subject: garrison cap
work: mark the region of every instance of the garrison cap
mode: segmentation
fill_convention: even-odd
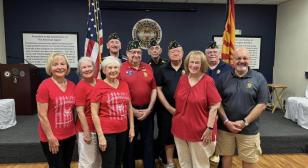
[[[170,50],[174,48],[181,47],[183,47],[176,41],[174,40],[170,42],[168,48],[168,50]]]
[[[130,51],[132,49],[141,49],[141,47],[139,41],[135,40],[131,40],[133,41],[129,41],[127,48],[127,51]]]
[[[207,48],[212,48],[210,49],[218,48],[218,47],[215,41],[213,40],[214,41],[209,41]]]
[[[157,41],[154,39],[152,39],[149,44],[150,44],[149,47],[155,46],[158,45]]]
[[[120,40],[120,39],[119,35],[115,32],[111,33],[108,37],[108,41],[113,40],[111,39],[115,39]]]

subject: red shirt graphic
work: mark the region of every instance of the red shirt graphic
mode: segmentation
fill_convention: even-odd
[[[104,81],[97,82],[96,86],[92,94],[91,99],[91,103],[100,103],[99,113],[98,113],[100,120],[101,125],[103,132],[107,134],[125,132],[128,128],[128,108],[130,96],[128,85],[125,81],[119,80],[119,85],[117,88],[113,88]]]
[[[53,133],[58,140],[62,140],[75,135],[75,130],[73,110],[74,109],[75,101],[74,91],[75,87],[74,83],[68,80],[67,81],[67,88],[65,92],[61,91],[60,89],[54,82],[51,78],[47,78],[40,85],[37,91],[36,97],[36,101],[42,103],[48,103],[48,109],[47,114],[50,125]],[[40,122],[38,128],[40,140],[43,142],[47,142],[47,138],[42,128]]]

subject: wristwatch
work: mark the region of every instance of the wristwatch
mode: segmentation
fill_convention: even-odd
[[[245,127],[247,127],[249,124],[245,119],[243,119]]]

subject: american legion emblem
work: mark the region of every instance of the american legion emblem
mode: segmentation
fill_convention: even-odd
[[[252,81],[248,81],[247,84],[247,88],[249,88],[249,89],[253,87],[253,82]]]
[[[148,49],[150,46],[150,42],[153,38],[159,44],[162,38],[162,31],[160,25],[155,21],[152,19],[146,18],[138,21],[134,26],[132,32],[132,36],[133,40],[138,40],[142,49]]]

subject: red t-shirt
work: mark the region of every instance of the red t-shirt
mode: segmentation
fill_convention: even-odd
[[[133,106],[142,106],[150,103],[151,96],[152,90],[156,88],[156,84],[151,66],[142,62],[141,63],[138,69],[131,67],[129,63],[127,62],[126,62],[122,64],[120,72],[120,78],[128,83],[129,88]]]
[[[172,131],[173,135],[177,137],[185,140],[194,142],[201,141],[202,134],[203,134],[207,127],[207,123],[209,115],[209,106],[213,105],[221,101],[221,98],[215,86],[213,79],[207,75],[204,75],[200,81],[195,85],[191,87],[188,80],[188,75],[183,75],[179,80],[175,94],[176,107],[176,111],[173,116],[172,123]],[[217,128],[217,122],[215,121],[213,132],[213,140],[216,140]]]
[[[47,114],[50,125],[53,133],[58,140],[62,140],[75,135],[75,130],[73,110],[75,103],[75,98],[74,94],[75,84],[67,79],[67,88],[65,92],[61,91],[60,89],[54,82],[51,78],[47,78],[40,85],[37,91],[36,97],[36,101],[42,103],[48,103],[48,109]],[[38,128],[40,140],[43,142],[47,142],[47,138],[42,128],[40,122]]]
[[[119,84],[118,88],[114,88],[109,85],[104,81],[99,81],[96,85],[91,97],[91,103],[100,103],[99,111],[98,115],[99,115],[101,125],[103,132],[107,134],[125,132],[128,128],[128,108],[130,96],[129,91],[128,85],[125,81],[119,80]]]
[[[91,101],[91,95],[92,91],[94,88],[95,87],[91,85],[83,80],[80,80],[75,89],[76,102],[76,106],[84,106],[84,111],[89,128],[90,132],[96,132],[95,129],[92,118],[91,111],[91,104],[90,99]],[[78,117],[76,124],[76,130],[79,132],[83,132],[79,118]],[[99,79],[96,79],[96,83],[97,83]]]

